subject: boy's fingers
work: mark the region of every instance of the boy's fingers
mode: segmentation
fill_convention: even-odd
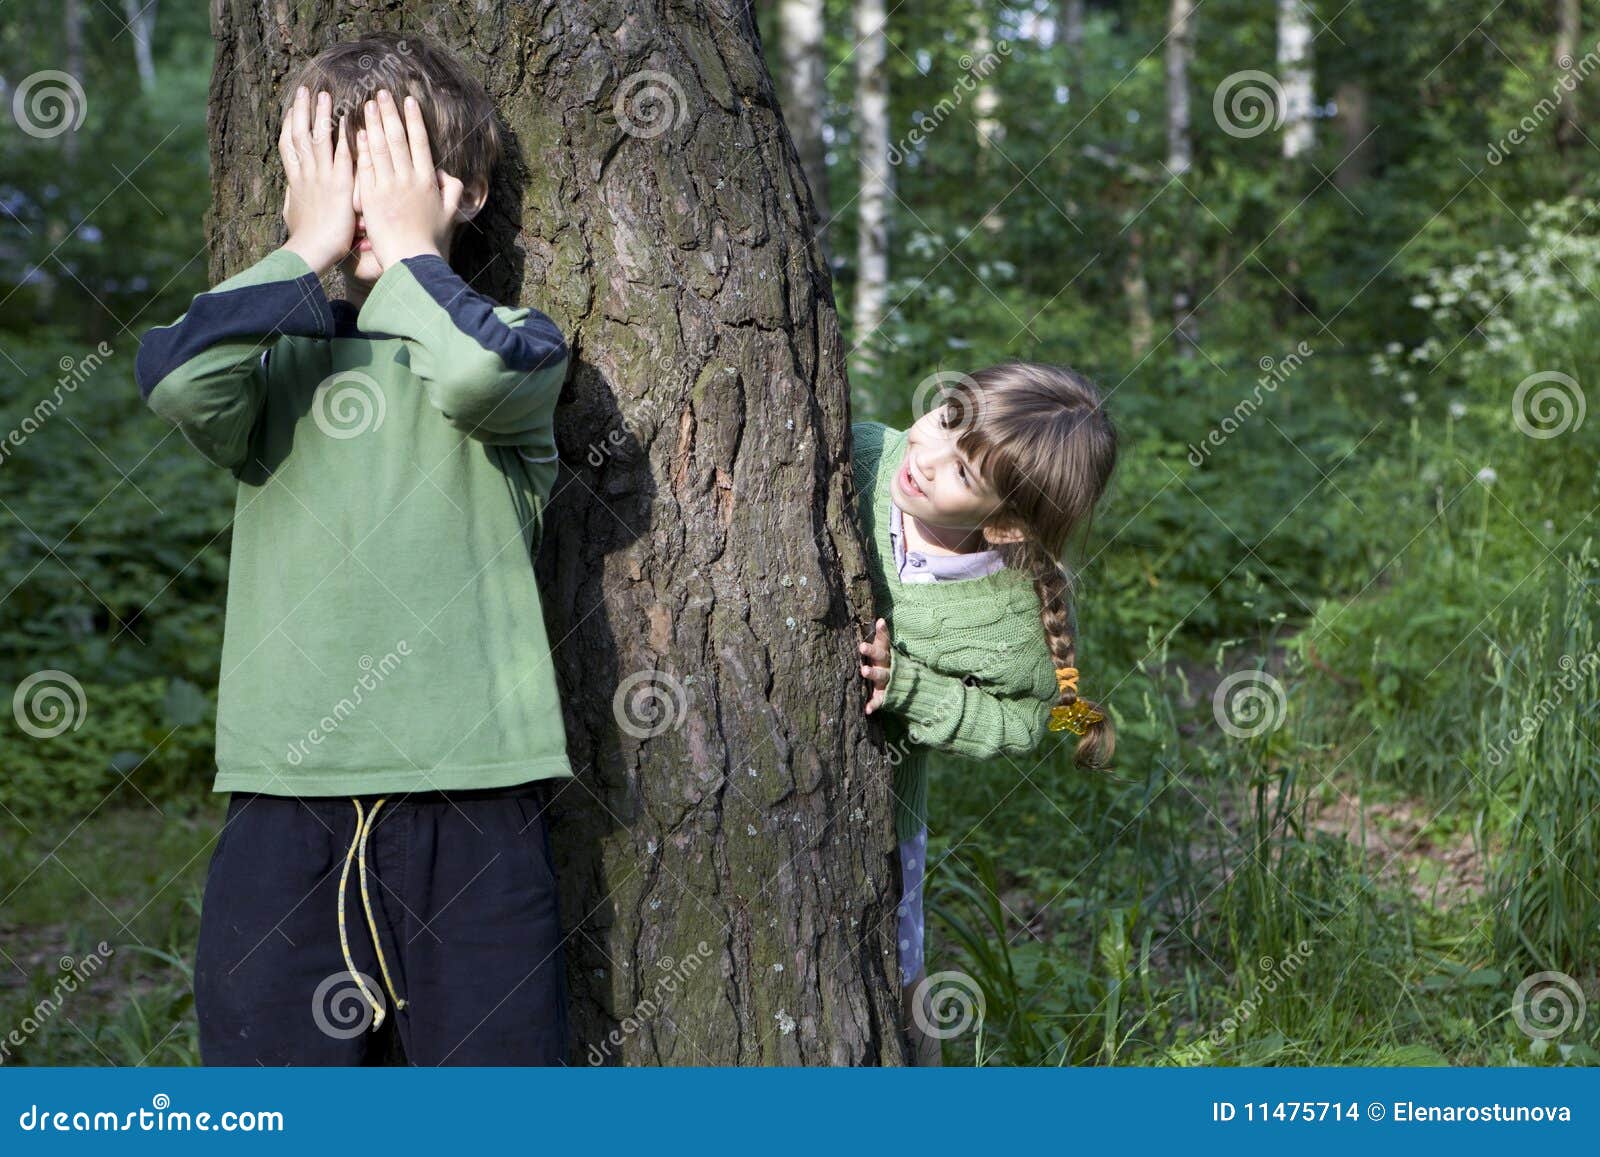
[[[373,151],[372,139],[364,128],[357,131],[357,158],[356,163],[357,179],[366,186],[371,186],[376,179],[373,161]]]
[[[333,154],[336,169],[342,174],[349,175],[352,171],[347,115],[341,114],[338,127],[337,142]]]
[[[302,163],[308,162],[312,156],[310,136],[311,110],[311,102],[308,90],[302,85],[297,92],[292,112],[293,124],[292,134],[294,145]]]
[[[365,126],[359,139],[363,160],[367,162],[374,177],[380,179],[393,173],[393,167],[378,105],[376,101],[368,101],[365,107]]]
[[[405,126],[398,107],[391,94],[386,90],[380,90],[378,105],[391,163],[397,175],[404,173],[412,167],[411,151],[407,141]],[[431,164],[426,172],[432,172]]]
[[[330,94],[324,91],[317,94],[312,138],[315,145],[315,157],[319,162],[331,158],[332,152],[331,134],[332,130],[332,104]]]
[[[434,163],[431,154],[431,147],[420,106],[413,96],[405,96],[404,109],[406,133],[409,144],[413,168],[420,173],[427,173],[434,170]]]

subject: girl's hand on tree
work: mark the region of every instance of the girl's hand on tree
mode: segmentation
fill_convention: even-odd
[[[890,639],[884,619],[879,618],[876,622],[874,639],[869,643],[865,642],[858,644],[858,650],[865,660],[860,669],[861,676],[869,682],[872,692],[864,711],[869,715],[884,702],[890,674]]]
[[[314,121],[310,91],[301,85],[290,109],[286,112],[278,143],[287,178],[283,217],[290,236],[284,248],[299,255],[321,276],[330,270],[350,252],[356,228],[353,201],[354,171],[343,116],[335,146],[331,112],[331,94],[322,91],[316,95]]]
[[[464,190],[462,181],[435,168],[420,105],[409,95],[405,99],[403,116],[388,90],[380,90],[376,101],[367,101],[364,128],[358,135],[357,181],[366,233],[379,264],[386,269],[408,257],[428,254],[440,256],[447,251]]]

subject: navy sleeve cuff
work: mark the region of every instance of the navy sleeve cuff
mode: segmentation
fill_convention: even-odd
[[[334,320],[330,303],[314,270],[297,277],[208,292],[196,297],[184,317],[174,325],[150,330],[141,341],[134,371],[144,398],[169,374],[198,353],[222,343],[232,341],[263,341],[286,335],[325,338],[333,334]]]
[[[545,368],[567,358],[568,350],[560,330],[550,318],[537,309],[530,309],[519,325],[509,326],[496,315],[494,301],[470,288],[441,256],[429,254],[404,259],[402,263],[432,300],[446,312],[455,328],[500,357],[509,370],[527,372]]]

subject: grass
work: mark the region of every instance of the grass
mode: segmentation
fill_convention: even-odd
[[[21,1043],[10,1042],[4,1063],[28,1065],[189,1065],[199,1063],[190,975],[205,870],[225,809],[208,797],[185,808],[176,801],[163,801],[159,818],[148,805],[104,806],[79,823],[23,827],[9,820],[0,849],[0,909],[4,912],[4,949],[0,961],[0,1023],[24,1036]],[[92,960],[94,971],[77,980]]]

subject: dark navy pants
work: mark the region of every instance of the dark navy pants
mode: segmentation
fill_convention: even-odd
[[[388,1033],[397,1033],[407,1062],[416,1065],[554,1065],[567,1063],[566,997],[556,883],[544,811],[557,779],[502,788],[357,797],[369,821],[366,846],[367,891],[382,961],[363,906],[360,877],[356,805],[350,797],[304,798],[234,792],[206,880],[194,981],[203,1065],[357,1065],[379,1063]],[[343,908],[345,942],[357,973],[352,976],[340,938],[339,882],[349,858]]]

